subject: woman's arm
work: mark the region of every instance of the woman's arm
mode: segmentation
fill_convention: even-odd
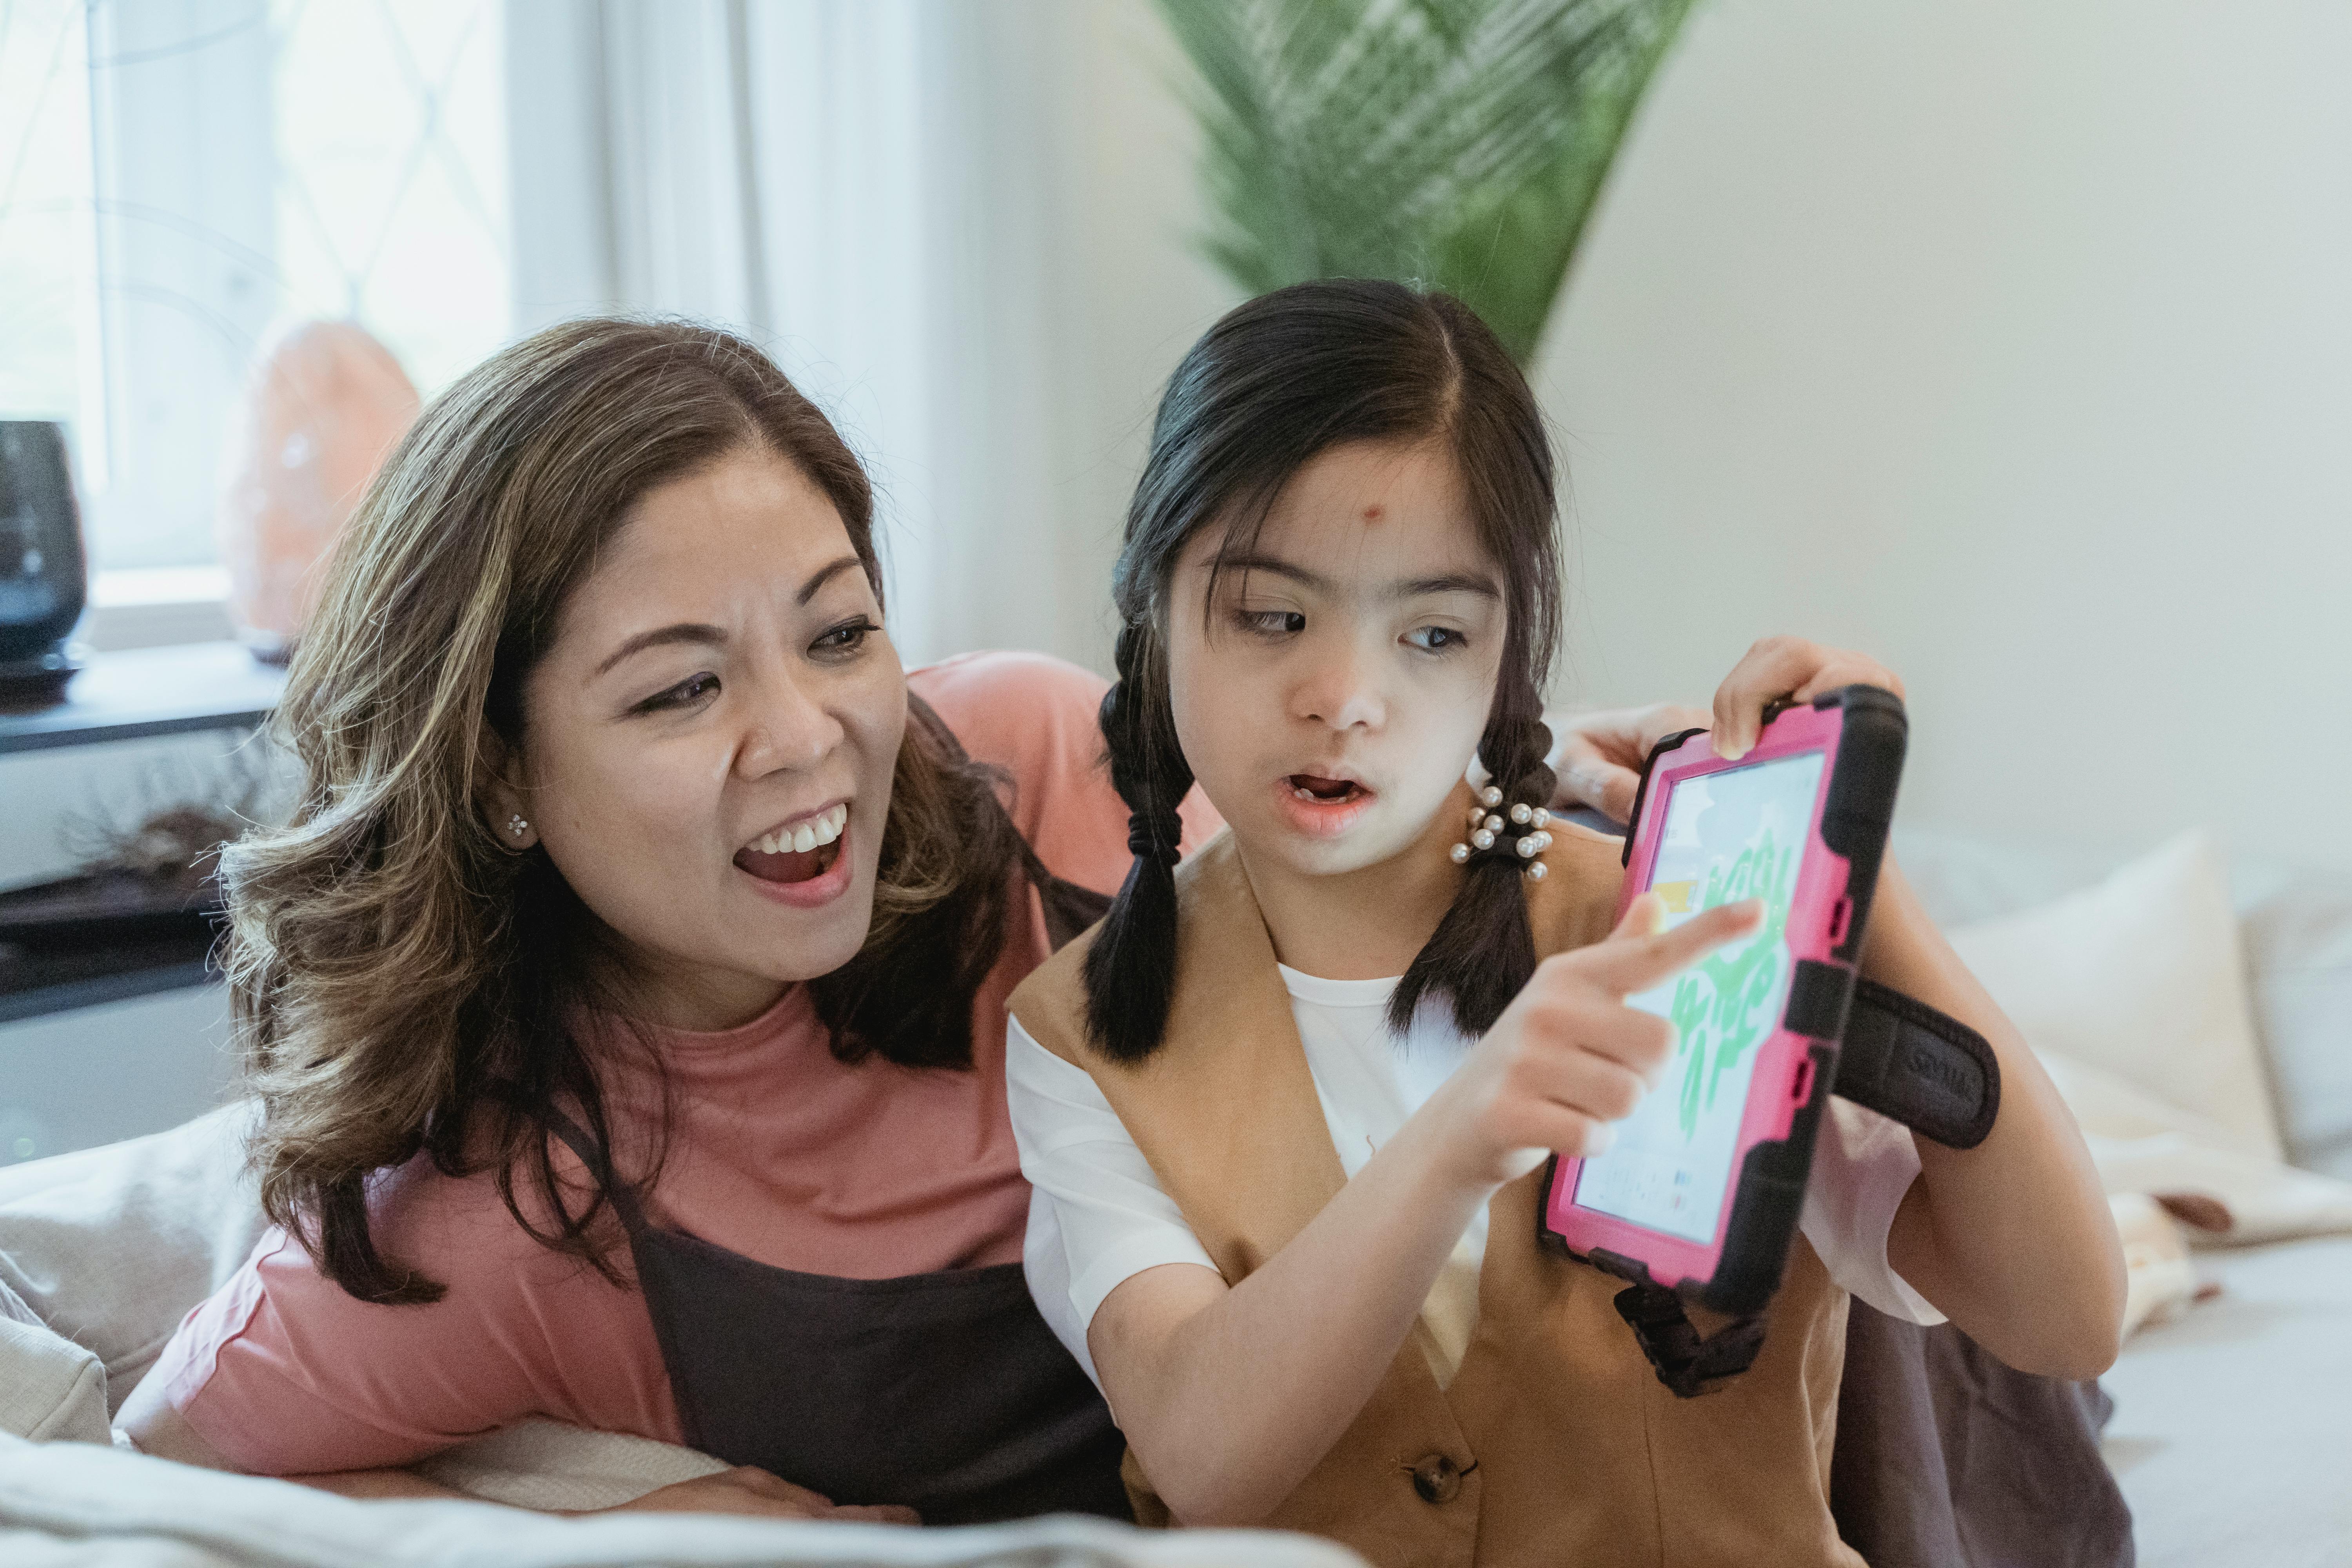
[[[2020,1371],[2075,1378],[2093,1377],[2111,1364],[2118,1349],[2126,1287],[2126,1270],[2110,1209],[2076,1124],[2030,1047],[1931,921],[1890,854],[1883,862],[1864,943],[1862,973],[1955,1016],[1984,1036],[1997,1054],[2002,1095],[1994,1128],[1978,1148],[1958,1151],[1919,1138],[1920,1177],[1899,1207],[1888,1237],[1888,1260],[1897,1273],[1986,1349]],[[1871,684],[1902,694],[1900,679],[1864,657],[1789,637],[1759,641],[1719,688],[1712,712],[1716,750],[1727,758],[1744,755],[1756,742],[1763,706],[1783,694],[1801,702],[1839,685]]]
[[[740,1467],[655,1489],[629,1502],[597,1511],[695,1511],[787,1518],[913,1524],[920,1521],[910,1509],[888,1506],[843,1506],[754,1468]],[[226,1470],[234,1468],[163,1395],[158,1379],[143,1380],[125,1401],[119,1424],[143,1454],[204,1468]],[[292,1482],[354,1500],[484,1500],[404,1468],[378,1468],[284,1477]]]
[[[1297,1486],[1361,1411],[1403,1342],[1435,1277],[1477,1209],[1501,1184],[1532,1170],[1548,1152],[1596,1152],[1662,1069],[1671,1050],[1671,1026],[1622,1002],[1754,928],[1761,910],[1753,903],[1719,907],[1660,936],[1657,900],[1643,899],[1610,940],[1548,961],[1449,1080],[1285,1247],[1234,1288],[1198,1265],[1169,1264],[1139,1272],[1112,1291],[1093,1317],[1087,1341],[1110,1403],[1154,1488],[1186,1524],[1243,1524],[1261,1520]]]

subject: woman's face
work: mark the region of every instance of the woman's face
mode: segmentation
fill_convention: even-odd
[[[745,447],[647,492],[627,515],[593,574],[565,605],[551,649],[527,679],[517,806],[573,890],[615,934],[647,1020],[683,1028],[728,1028],[770,1006],[786,984],[829,973],[856,954],[869,929],[882,835],[907,710],[903,669],[881,624],[881,610],[835,508],[793,464],[761,447]]]
[[[1200,784],[1231,826],[1253,867],[1318,877],[1355,872],[1385,862],[1433,834],[1458,838],[1460,822],[1434,820],[1473,756],[1496,690],[1506,618],[1499,572],[1480,548],[1453,460],[1442,446],[1355,443],[1323,452],[1286,484],[1251,549],[1227,558],[1210,595],[1218,530],[1202,530],[1180,555],[1168,607],[1171,689],[1178,736]]]

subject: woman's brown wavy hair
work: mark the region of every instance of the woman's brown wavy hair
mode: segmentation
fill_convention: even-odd
[[[750,446],[793,461],[833,501],[877,597],[882,594],[867,477],[830,423],[758,349],[726,331],[679,322],[593,318],[552,327],[497,353],[436,398],[387,460],[332,556],[320,605],[298,648],[274,728],[300,763],[303,788],[289,825],[247,834],[221,857],[230,923],[222,953],[248,1079],[264,1109],[251,1151],[265,1209],[354,1298],[388,1304],[436,1300],[443,1289],[415,1264],[380,1253],[369,1226],[368,1194],[378,1174],[423,1152],[450,1176],[489,1169],[514,1219],[543,1244],[583,1258],[617,1280],[602,1186],[583,1200],[558,1183],[548,1140],[559,1117],[577,1117],[606,1148],[612,1143],[595,1059],[566,1026],[590,1009],[617,1014],[601,928],[541,849],[516,854],[499,844],[479,801],[491,759],[520,741],[523,679],[548,647],[567,597],[588,576],[632,504],[650,489]],[[837,1057],[967,1068],[972,996],[1001,948],[1022,865],[1040,875],[994,793],[995,773],[971,763],[937,719],[912,697],[883,840],[873,928],[852,963],[810,984]],[[649,1182],[660,1161],[658,1136],[636,1179]]]

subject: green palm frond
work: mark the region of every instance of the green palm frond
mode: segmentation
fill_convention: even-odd
[[[1455,292],[1483,315],[1522,364],[1530,360],[1591,207],[1643,91],[1689,8],[1692,0],[1158,0],[1195,72],[1189,95],[1205,134],[1203,172],[1213,223],[1202,248],[1239,287],[1254,294],[1319,276],[1385,277]]]

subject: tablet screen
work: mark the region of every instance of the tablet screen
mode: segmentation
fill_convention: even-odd
[[[1669,928],[1717,905],[1758,897],[1766,902],[1766,921],[1755,938],[1719,950],[1659,987],[1627,998],[1630,1005],[1668,1018],[1678,1026],[1676,1052],[1657,1086],[1619,1128],[1611,1151],[1583,1163],[1573,1199],[1577,1204],[1645,1227],[1703,1244],[1714,1242],[1758,1053],[1777,1027],[1793,966],[1784,932],[1826,756],[1812,751],[1683,780],[1671,789],[1649,887],[1664,898]]]

